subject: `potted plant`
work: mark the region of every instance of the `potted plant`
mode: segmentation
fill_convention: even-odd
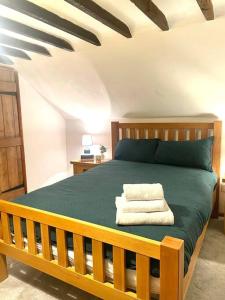
[[[104,154],[107,150],[105,146],[104,145],[100,145],[100,147],[101,159],[104,160]]]

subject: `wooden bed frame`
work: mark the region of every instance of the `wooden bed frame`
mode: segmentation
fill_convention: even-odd
[[[206,226],[198,241],[190,263],[188,272],[184,278],[184,241],[167,236],[160,242],[115,230],[105,227],[48,212],[1,200],[0,205],[0,282],[8,277],[6,256],[9,256],[28,265],[88,292],[103,299],[109,299],[130,300],[134,299],[149,300],[151,292],[150,260],[154,258],[160,260],[160,288],[159,292],[161,300],[179,300],[184,299],[186,294],[206,230]],[[112,123],[112,150],[114,154],[116,144],[120,138],[150,138],[158,136],[163,139],[180,140],[204,138],[213,133],[215,140],[213,151],[213,167],[219,176],[220,169],[221,121],[216,121],[212,123],[135,123]],[[125,254],[127,249],[136,253],[136,292],[129,291],[126,286]],[[103,249],[104,243],[112,245],[113,253],[114,283],[106,282],[104,263],[104,253]],[[92,238],[93,274],[87,274],[85,262],[84,237]],[[66,245],[66,232],[73,232],[74,258],[74,266],[69,266]],[[50,226],[56,229],[58,259],[54,260],[51,251],[49,231]],[[37,252],[35,236],[35,223],[39,223],[41,227],[42,254]],[[21,224],[21,219],[26,219],[28,249],[25,249]],[[215,207],[218,207],[219,179],[214,193]],[[10,216],[13,220],[15,244],[13,241],[10,230]]]

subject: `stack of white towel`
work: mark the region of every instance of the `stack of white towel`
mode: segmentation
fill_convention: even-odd
[[[174,225],[174,216],[167,203],[164,197],[164,194],[162,186],[159,182],[154,184],[123,184],[123,193],[120,197],[116,197],[116,206],[117,208],[116,223],[122,225],[135,225],[144,224],[167,225]]]

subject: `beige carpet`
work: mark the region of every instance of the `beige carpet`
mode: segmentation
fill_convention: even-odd
[[[188,293],[186,300],[225,300],[225,236],[223,233],[223,219],[211,220],[203,246]],[[11,260],[8,260],[9,266],[9,271],[10,275],[4,282],[0,283],[0,300],[51,300],[55,299],[72,300],[96,300],[97,298],[71,286],[22,264]]]

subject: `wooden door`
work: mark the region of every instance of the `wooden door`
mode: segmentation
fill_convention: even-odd
[[[11,68],[0,67],[0,198],[10,200],[14,197],[26,191],[26,182],[24,158],[23,141],[22,132],[21,117],[18,82],[17,73]]]

